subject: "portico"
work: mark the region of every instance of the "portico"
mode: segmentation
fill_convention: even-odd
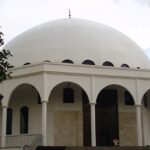
[[[7,89],[7,93],[1,93],[5,99],[2,100],[2,147],[6,147],[6,139],[7,137],[6,132],[7,109],[11,108],[13,113],[12,126],[12,135],[20,135],[20,125],[19,109],[23,107],[28,107],[29,111],[28,120],[28,132],[24,134],[41,134],[42,136],[43,145],[59,145],[63,146],[67,141],[64,140],[60,141],[55,140],[60,136],[68,138],[72,136],[72,139],[68,139],[71,146],[81,146],[89,142],[84,141],[85,135],[90,137],[91,146],[96,146],[96,139],[101,135],[96,135],[99,126],[96,126],[96,121],[97,111],[95,111],[95,107],[98,103],[97,98],[99,93],[104,89],[117,90],[118,103],[117,107],[118,121],[118,137],[121,145],[125,146],[124,139],[130,145],[145,145],[149,142],[146,138],[146,128],[144,131],[143,128],[141,116],[141,104],[143,95],[149,90],[149,70],[125,69],[119,68],[86,66],[82,65],[62,64],[64,65],[43,62],[43,63],[36,64],[10,70],[13,72],[11,80],[4,81],[0,86],[0,90],[3,91],[5,86]],[[65,103],[61,95],[64,88],[69,88],[74,90],[74,101],[72,102]],[[124,91],[128,91],[131,95],[134,101],[134,105],[129,106],[125,105],[123,95]],[[86,111],[85,117],[84,115],[82,91],[86,94],[90,110]],[[84,130],[84,120],[88,120],[86,126],[90,126],[90,133]],[[133,140],[125,136],[132,135]],[[60,130],[65,130],[65,127],[69,128],[65,132]],[[125,130],[131,130],[128,135]],[[41,104],[38,104],[39,96]],[[73,142],[79,140],[80,141],[75,143]],[[148,124],[144,123],[148,127]],[[144,134],[144,140],[142,138]]]

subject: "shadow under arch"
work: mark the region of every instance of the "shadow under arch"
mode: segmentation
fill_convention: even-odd
[[[150,101],[150,89],[149,89],[142,95],[141,104],[144,104],[145,106],[145,108],[148,104],[148,101]]]
[[[65,81],[67,82],[62,82],[54,86],[49,96],[49,100],[48,107],[53,113],[54,125],[54,141],[56,145],[60,146],[64,145],[77,146],[83,146],[81,145],[87,146],[91,146],[91,138],[90,111],[89,99],[88,96],[85,91],[80,85],[73,82]],[[72,134],[74,140],[68,136]],[[80,134],[80,137],[76,136]],[[50,131],[48,131],[49,135]],[[63,134],[58,134],[61,133]]]
[[[125,112],[120,112],[120,109],[121,111],[123,105],[131,105],[129,104],[134,105],[134,101],[132,96],[128,90],[124,87],[120,85],[115,84],[111,84],[103,88],[99,93],[96,100],[96,140],[97,138],[96,145],[99,146],[112,146],[115,144],[113,143],[114,139],[115,139],[119,140],[121,135],[121,140],[124,135],[119,131],[121,125],[122,131],[123,130],[125,130],[123,124],[119,125],[119,122],[125,121],[125,118],[128,122],[128,119],[126,119],[129,114]],[[125,100],[126,99],[132,101],[131,103],[126,103]],[[130,144],[130,141],[124,141],[127,143],[129,142]],[[136,116],[134,117],[135,121],[136,121]],[[126,110],[128,110],[127,106],[126,106]],[[124,142],[120,141],[120,144]],[[129,110],[131,108],[130,106]],[[127,99],[130,98],[132,99]]]

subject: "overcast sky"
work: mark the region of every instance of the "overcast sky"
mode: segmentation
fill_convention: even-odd
[[[99,22],[111,26],[125,34],[135,41],[138,45],[144,49],[150,48],[150,0],[0,0],[0,22],[1,30],[5,34],[4,37],[6,43],[14,37],[20,33],[32,27],[45,22],[56,19],[61,18],[68,18],[68,8],[71,9],[72,18],[80,18],[87,19]]]

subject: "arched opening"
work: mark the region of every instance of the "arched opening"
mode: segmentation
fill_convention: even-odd
[[[125,64],[122,64],[121,67],[128,68],[130,68],[129,65]]]
[[[150,137],[149,139],[150,131],[150,89],[143,95],[142,102],[142,107],[141,112],[142,124],[143,138],[143,142],[145,146],[148,145],[150,145]]]
[[[74,62],[72,60],[66,59],[61,62],[63,63],[68,63],[73,64]]]
[[[82,62],[82,64],[89,65],[95,65],[95,63],[91,60],[86,60]]]
[[[43,61],[46,62],[50,62],[52,61],[46,60]]]
[[[114,66],[111,62],[107,61],[106,61],[101,65],[105,66],[109,66],[113,67]]]
[[[101,90],[97,98],[96,109],[96,140],[97,138],[96,145],[99,146],[113,146],[114,144],[114,140],[119,140],[120,145],[129,146],[137,145],[136,144],[136,126],[135,124],[136,120],[136,116],[135,109],[133,105],[130,104],[133,99],[131,95],[127,89],[122,86],[118,85],[110,85]],[[135,102],[131,103],[134,104],[134,103]]]
[[[27,62],[22,65],[26,66],[24,65],[30,65],[32,63],[29,62]]]
[[[63,82],[54,87],[49,97],[48,110],[48,116],[51,116],[51,118],[48,118],[48,123],[50,128],[48,130],[48,139],[51,139],[51,136],[55,137],[54,138],[54,145],[57,146],[90,146],[91,144],[91,138],[90,117],[90,107],[88,97],[84,90],[78,85],[72,82]],[[50,126],[51,122],[53,125],[53,127]],[[52,136],[51,131],[53,131],[53,135]]]
[[[14,67],[15,66],[11,65],[7,68],[9,69],[14,68]]]
[[[36,137],[37,134],[41,134],[41,122],[42,118],[41,116],[42,112],[41,109],[41,105],[39,105],[39,103],[41,99],[39,94],[35,87],[33,85],[24,83],[25,84],[18,85],[13,91],[10,97],[9,104],[8,103],[9,106],[13,111],[12,119],[7,122],[12,122],[12,130],[11,128],[12,136],[16,137],[15,136],[17,135],[17,138],[23,138],[24,135],[26,139],[21,142],[21,144],[26,144],[30,142],[33,138],[33,133]],[[16,138],[11,138],[13,137],[8,136],[7,139],[9,142],[7,146],[13,146],[20,143],[16,143]],[[11,116],[11,112],[9,112],[8,115]],[[22,139],[17,139],[18,141]],[[9,131],[10,134],[10,128],[8,131]],[[18,135],[22,134],[19,137]],[[26,135],[24,134],[28,134],[28,136]],[[7,125],[10,126],[10,124]]]

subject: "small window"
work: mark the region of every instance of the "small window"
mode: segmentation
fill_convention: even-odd
[[[66,103],[74,103],[74,90],[71,88],[65,88],[63,91],[63,102]]]
[[[12,133],[12,110],[13,109],[9,108],[7,110],[7,120],[6,129],[6,133],[7,135],[11,135]]]
[[[32,63],[28,62],[23,65],[30,65]]]
[[[142,69],[139,67],[137,67],[137,69]]]
[[[14,67],[15,66],[11,65],[7,67],[9,68],[7,69],[14,68]]]
[[[29,111],[28,107],[25,106],[21,108],[20,111],[20,133],[23,134],[28,133],[28,115]]]
[[[132,96],[131,95],[128,91],[125,91],[124,95],[125,105],[134,105],[134,101]]]
[[[69,63],[73,64],[73,61],[68,59],[64,60],[63,59],[62,63]]]
[[[45,60],[44,62],[51,62],[49,60]]]
[[[113,66],[111,67],[115,66],[111,63],[112,62],[106,61],[101,65],[106,66]]]
[[[121,67],[128,68],[130,68],[129,65],[125,64],[122,64]]]
[[[86,60],[81,63],[83,64],[90,65],[94,65],[96,64],[92,61],[90,60]]]

